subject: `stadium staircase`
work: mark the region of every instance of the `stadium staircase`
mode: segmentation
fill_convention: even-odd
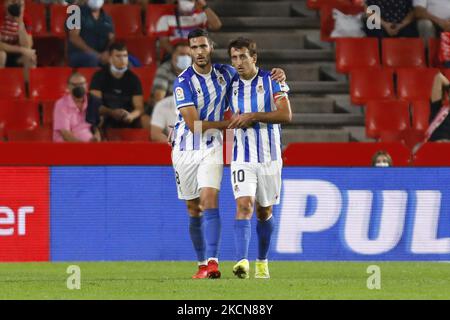
[[[365,137],[364,116],[360,108],[351,107],[349,95],[349,86],[347,78],[336,73],[334,46],[320,40],[320,18],[317,12],[307,9],[306,0],[257,0],[209,0],[210,4],[221,18],[223,23],[222,31],[211,34],[216,43],[215,60],[222,63],[228,63],[227,45],[231,39],[240,36],[246,36],[256,40],[258,47],[259,65],[263,68],[281,67],[286,71],[289,85],[291,89],[291,104],[293,111],[293,122],[283,128],[283,143],[300,142],[328,142],[373,141]]]

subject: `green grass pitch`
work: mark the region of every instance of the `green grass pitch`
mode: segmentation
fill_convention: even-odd
[[[235,278],[231,271],[233,262],[221,262],[222,279],[213,280],[191,280],[190,277],[196,269],[195,264],[191,262],[77,262],[72,263],[0,263],[0,299],[169,299],[174,300],[197,299],[243,299],[247,300],[288,299],[450,299],[450,263],[398,262],[270,262],[271,280],[253,279],[254,265],[252,261],[252,278],[244,280]],[[68,265],[78,265],[81,269],[81,290],[68,290],[66,283],[69,276],[66,272]],[[370,275],[366,272],[369,265],[378,265],[381,271],[381,289],[368,290],[366,281]]]

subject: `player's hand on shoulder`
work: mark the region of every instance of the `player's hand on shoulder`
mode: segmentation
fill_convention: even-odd
[[[285,82],[286,80],[286,75],[283,69],[279,68],[273,68],[271,72],[271,79],[278,82]]]

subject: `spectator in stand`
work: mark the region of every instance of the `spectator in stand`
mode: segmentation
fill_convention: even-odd
[[[101,104],[101,100],[94,96],[87,93],[87,83],[85,77],[78,73],[73,73],[68,80],[68,92],[56,102],[54,110],[53,133],[54,141],[59,142],[93,142],[101,140],[98,126],[100,121],[99,110]]]
[[[377,151],[372,158],[372,166],[377,167],[391,167],[393,164],[392,158],[391,157],[388,152],[387,152],[383,150],[379,150],[381,151]]]
[[[31,32],[31,22],[25,11],[25,0],[6,0],[0,10],[0,68],[9,67],[16,67],[23,66],[27,69],[36,66],[37,59],[35,50],[32,49],[33,44],[33,40]]]
[[[180,41],[187,41],[187,36],[190,31],[200,28],[207,28],[212,31],[216,31],[221,28],[222,24],[218,16],[207,4],[206,0],[178,0],[175,15],[168,15],[161,17],[157,24],[157,31],[160,35],[160,47],[168,54],[172,54],[175,44]],[[168,3],[173,3],[174,1],[169,0]]]
[[[152,114],[151,123],[151,140],[157,142],[168,142],[168,137],[170,136],[174,126],[177,120],[176,112],[176,108],[173,96],[169,96],[164,98],[157,103],[156,104]]]
[[[368,28],[366,23],[364,23],[366,35],[370,37],[418,37],[417,26],[415,22],[415,15],[412,0],[366,0],[364,6],[367,13],[367,7],[373,5],[380,7],[381,17],[381,29],[374,29],[372,30]]]
[[[450,81],[442,73],[438,73],[435,78],[432,89],[430,111],[430,120],[431,134],[429,137],[429,141],[444,142],[450,142],[450,118],[448,115],[446,116],[440,112],[442,109],[444,101],[448,103],[449,99],[449,93]]]
[[[109,52],[110,58],[110,64],[98,71],[94,74],[90,86],[90,92],[96,96],[102,99],[102,106],[99,113],[104,117],[104,129],[111,128],[138,128],[142,126],[141,121],[141,116],[144,111],[144,106],[142,88],[139,78],[132,71],[128,69],[128,52],[126,46],[120,43],[115,43],[110,46]]]
[[[109,60],[108,49],[109,45],[114,41],[114,28],[111,16],[107,15],[102,8],[103,4],[103,0],[88,0],[86,5],[80,5],[81,15],[81,29],[69,30],[68,47],[69,65],[72,67],[95,67],[107,64]]]
[[[418,19],[417,23],[420,36],[427,40],[430,38],[439,37],[440,32],[445,31],[450,31],[450,0],[414,0],[414,7],[416,18]]]
[[[146,110],[143,116],[143,123],[145,128],[149,128],[150,124],[150,116],[152,113],[153,106],[159,101],[165,97],[173,94],[173,84],[175,79],[181,72],[192,64],[192,59],[190,55],[190,49],[187,42],[179,42],[174,46],[174,51],[170,60],[163,63],[158,67],[153,84],[150,100],[148,101]]]

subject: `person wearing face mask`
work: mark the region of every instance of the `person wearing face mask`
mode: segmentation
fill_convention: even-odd
[[[372,166],[375,167],[391,167],[393,164],[391,156],[386,151],[382,150],[378,151],[377,151],[372,158]]]
[[[95,142],[101,140],[100,134],[98,128],[100,121],[99,111],[101,104],[101,100],[87,92],[87,83],[85,77],[79,73],[74,72],[69,78],[67,84],[67,93],[56,102],[54,110],[53,131],[53,138],[55,142]]]
[[[33,44],[33,40],[31,32],[32,27],[29,19],[25,11],[25,4],[24,0],[6,0],[0,10],[0,37],[0,68],[7,67],[16,67],[23,66],[27,69],[36,66],[36,53],[34,49],[32,49]]]
[[[81,29],[68,30],[68,49],[69,65],[72,67],[96,67],[100,65],[106,65],[109,61],[108,47],[114,42],[114,27],[112,19],[102,8],[105,0],[88,0],[85,5],[80,5],[81,19]]]
[[[142,86],[139,77],[128,68],[128,52],[126,46],[121,43],[113,43],[109,49],[109,65],[96,72],[93,76],[90,86],[90,92],[102,100],[102,106],[99,113],[104,117],[104,122],[103,129],[114,128],[138,128],[142,126],[141,121],[141,116],[144,111],[144,107]]]
[[[192,64],[192,59],[190,56],[190,50],[187,42],[183,41],[176,44],[170,61],[167,61],[161,64],[157,69],[151,92],[151,95],[147,104],[143,118],[143,127],[149,129],[153,130],[150,124],[153,111],[153,106],[165,97],[173,94],[173,83],[178,75]]]
[[[160,47],[168,54],[172,54],[175,44],[180,41],[186,41],[189,32],[199,28],[204,29],[208,29],[211,31],[217,31],[222,27],[222,22],[215,12],[210,8],[205,0],[176,0],[177,7],[175,15],[167,15],[161,17],[157,24],[157,31],[160,35]],[[169,0],[168,3],[173,3],[174,1]]]

